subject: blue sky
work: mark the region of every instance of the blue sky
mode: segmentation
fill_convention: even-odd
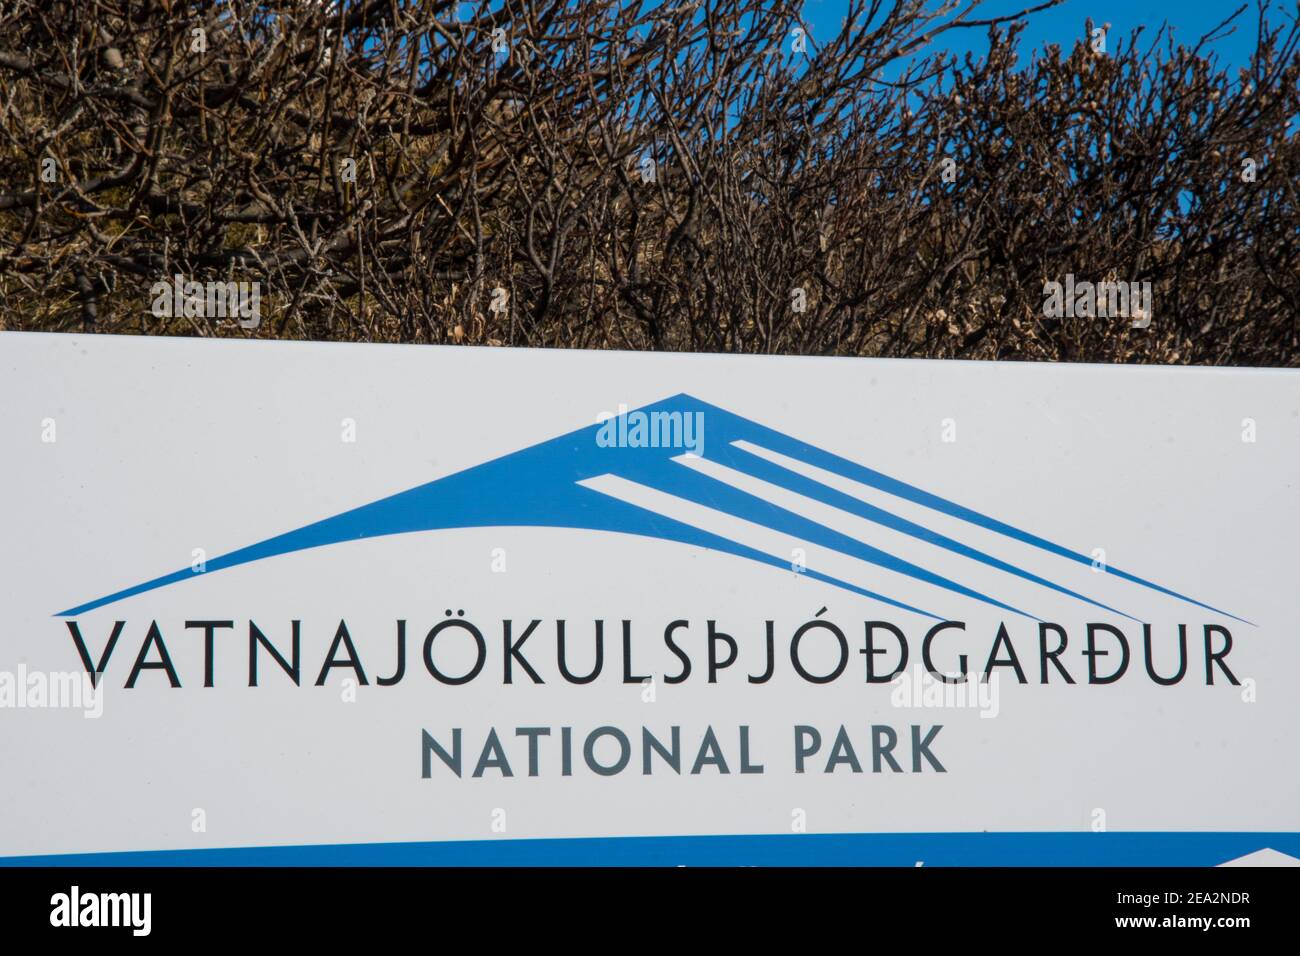
[[[1132,30],[1143,27],[1143,46],[1148,49],[1161,25],[1167,23],[1174,31],[1174,38],[1191,47],[1244,3],[1246,10],[1239,16],[1230,33],[1211,44],[1207,51],[1218,54],[1230,77],[1236,79],[1236,68],[1246,65],[1255,45],[1258,23],[1255,0],[1064,0],[1059,6],[1026,17],[1028,26],[1021,36],[1022,65],[1027,65],[1026,53],[1056,42],[1067,52],[1075,40],[1085,37],[1085,22],[1090,16],[1098,26],[1109,22],[1108,52],[1114,52],[1118,43],[1126,43]],[[839,31],[849,0],[804,0],[803,13],[815,42],[825,42]],[[935,47],[961,54],[968,51],[979,53],[986,49],[986,28],[948,31],[936,40]],[[971,15],[975,19],[1014,14],[1044,0],[985,0]],[[1295,7],[1287,8],[1287,0],[1268,0],[1274,27],[1287,25]],[[490,10],[499,6],[499,0],[462,0],[457,8],[460,18],[467,21],[485,2]],[[646,9],[652,9],[664,0],[649,0]],[[942,0],[930,0],[931,9],[942,5]],[[886,8],[896,0],[881,0]]]
[[[1089,16],[1099,25],[1109,21],[1108,48],[1139,26],[1147,28],[1144,37],[1148,47],[1161,23],[1166,22],[1176,30],[1175,37],[1190,47],[1241,5],[1241,0],[1181,0],[1177,2],[1154,0],[1066,0],[1061,6],[1032,15],[1021,39],[1022,51],[1041,48],[1046,43],[1059,43],[1066,51],[1075,40],[1084,36],[1085,21]],[[1236,23],[1236,33],[1215,43],[1211,49],[1220,55],[1223,66],[1233,67],[1229,75],[1235,79],[1237,67],[1245,65],[1255,45],[1257,22],[1254,0]],[[848,0],[805,0],[804,12],[815,40],[825,40],[838,31]],[[985,29],[949,32],[938,39],[937,44],[955,52],[983,50]],[[1039,0],[986,0],[973,16],[981,18],[1017,12]],[[1275,25],[1283,25],[1285,10],[1274,0],[1272,19]]]

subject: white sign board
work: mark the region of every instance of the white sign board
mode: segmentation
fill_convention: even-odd
[[[0,333],[0,766],[0,858],[121,862],[1115,864],[1217,864],[1262,850],[1300,857],[1300,775],[1292,736],[1300,713],[1300,597],[1293,554],[1300,532],[1300,372],[616,353],[184,340]]]

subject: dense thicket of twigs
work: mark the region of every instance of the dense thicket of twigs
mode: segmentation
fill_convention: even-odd
[[[1233,76],[1159,31],[1106,38],[1106,53],[1091,49],[1088,23],[1060,49],[1017,50],[1017,23],[918,0],[855,1],[840,36],[801,38],[795,0],[504,1],[474,10],[459,2],[384,0],[186,3],[145,0],[5,0],[0,3],[0,328],[824,354],[1300,365],[1300,127],[1300,59],[1295,10],[1247,11],[1232,25],[1261,35],[1251,66]],[[1044,282],[1067,275],[1154,283],[1154,320],[1145,330],[1118,319],[1043,319]],[[150,315],[150,285],[171,276],[261,281],[263,323],[254,331],[227,320]],[[986,55],[960,61],[939,52],[954,29],[988,34]]]

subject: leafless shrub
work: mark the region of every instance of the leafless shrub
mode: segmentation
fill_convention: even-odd
[[[890,5],[854,0],[842,33],[820,45],[792,31],[801,26],[794,0],[508,2],[465,18],[452,0],[248,3],[11,0],[0,8],[0,326],[21,329],[826,354],[1297,365],[1300,288],[1300,150],[1293,121],[1300,113],[1300,32],[1258,19],[1259,44],[1249,67],[1232,79],[1198,49],[1175,46],[1161,31],[1112,39],[1105,55],[1080,42],[1018,62],[1018,22],[905,0]],[[1156,315],[1145,330],[1111,319],[1044,319],[1043,284],[1064,275],[1154,283]],[[265,321],[254,331],[214,318],[152,315],[150,287],[173,277],[261,281]],[[949,29],[987,31],[987,55],[959,62],[939,51]]]

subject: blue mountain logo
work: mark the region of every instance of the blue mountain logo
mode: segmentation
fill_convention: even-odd
[[[598,423],[208,560],[206,574],[290,553],[361,539],[412,532],[495,527],[540,527],[625,533],[705,548],[790,571],[790,558],[771,554],[583,485],[586,481],[613,476],[713,511],[775,531],[1008,612],[1038,620],[1033,614],[685,465],[681,460],[682,449],[659,442],[610,442],[611,425]],[[852,481],[1048,553],[1090,566],[1092,558],[683,393],[625,414],[663,420],[665,415],[707,423],[707,443],[698,441],[699,458],[900,533],[1088,605],[1137,621],[1129,614],[839,490],[774,460],[779,459]],[[197,576],[187,567],[62,611],[57,616],[70,617]],[[808,578],[937,620],[948,619],[808,566],[802,571]],[[1239,617],[1109,565],[1108,574],[1185,603],[1249,624]]]

